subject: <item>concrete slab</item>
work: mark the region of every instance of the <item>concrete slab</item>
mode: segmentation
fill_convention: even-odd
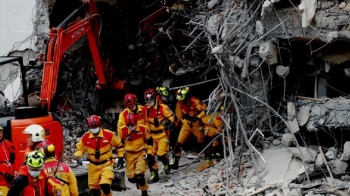
[[[265,164],[261,159],[259,162],[259,166],[265,168],[265,172],[260,172],[260,174],[265,173],[267,174],[262,177],[261,185],[263,186],[275,183],[276,182],[282,184],[286,182],[290,182],[298,177],[301,173],[303,167],[302,162],[298,159],[293,157],[293,156],[287,149],[283,148],[284,149],[268,149],[264,151],[262,155],[266,161]]]

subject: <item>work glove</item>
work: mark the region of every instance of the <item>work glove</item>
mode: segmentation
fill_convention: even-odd
[[[120,169],[124,167],[124,164],[125,162],[123,157],[119,157],[117,163],[117,169]]]
[[[147,164],[150,168],[154,165],[155,159],[154,161],[154,156],[150,155],[152,154],[147,154],[146,158]]]
[[[190,116],[187,114],[183,114],[182,118],[188,120],[190,120]]]
[[[78,165],[82,165],[82,158],[81,157],[77,157],[76,162]]]
[[[166,119],[165,119],[162,124],[166,130],[169,130],[170,128],[170,123],[171,125],[170,120]]]

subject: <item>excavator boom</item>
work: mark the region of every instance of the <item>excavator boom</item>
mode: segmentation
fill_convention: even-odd
[[[46,59],[44,63],[41,91],[41,107],[45,108],[49,111],[54,110],[52,103],[56,92],[57,86],[58,76],[61,60],[62,60],[67,49],[75,43],[82,37],[86,35],[89,44],[95,67],[96,74],[98,79],[98,88],[123,89],[125,82],[112,77],[114,76],[110,72],[107,62],[100,57],[99,38],[100,27],[98,11],[97,7],[93,0],[86,0],[81,7],[68,16],[60,25],[55,28],[52,28],[49,33],[50,39],[48,43],[47,50]],[[80,18],[69,24],[67,23],[78,14],[81,9],[85,9],[85,18],[81,19]]]

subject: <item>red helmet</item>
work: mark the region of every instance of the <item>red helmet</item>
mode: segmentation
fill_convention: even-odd
[[[127,105],[132,105],[136,104],[137,100],[136,95],[134,94],[129,93],[130,94],[126,94],[124,97],[124,103],[127,107]]]
[[[127,126],[132,126],[136,125],[137,121],[137,119],[135,115],[135,114],[132,113],[128,113],[125,120]]]
[[[53,143],[47,140],[45,140],[43,141],[38,144],[38,148],[40,152],[42,152],[46,157],[46,155],[54,153],[55,147]]]
[[[155,99],[157,94],[155,90],[152,88],[150,88],[146,90],[144,94],[144,97],[145,101],[149,100],[153,100]]]
[[[100,118],[99,116],[95,115],[91,115],[88,119],[88,127],[97,127],[101,125]]]

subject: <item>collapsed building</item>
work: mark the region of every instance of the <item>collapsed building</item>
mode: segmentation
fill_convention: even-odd
[[[102,55],[107,56],[115,66],[119,77],[128,81],[128,89],[137,94],[142,102],[144,88],[165,85],[174,90],[179,86],[191,86],[193,92],[208,103],[208,111],[217,111],[222,104],[225,108],[223,116],[226,127],[222,135],[227,141],[225,159],[211,168],[187,179],[174,178],[177,194],[216,195],[349,195],[350,180],[348,163],[350,158],[349,117],[350,90],[347,86],[350,82],[349,18],[350,2],[338,0],[331,1],[315,0],[260,0],[228,1],[212,0],[208,1],[172,1],[168,2],[156,1],[97,1],[102,25],[101,29]],[[67,160],[71,159],[76,141],[87,127],[84,122],[89,114],[98,113],[103,117],[105,126],[113,129],[118,114],[123,109],[121,98],[124,92],[107,92],[109,96],[95,90],[94,67],[86,38],[82,39],[67,50],[61,65],[58,91],[62,99],[56,109],[62,120],[65,130],[65,155]],[[58,26],[69,14],[82,5],[82,1],[38,1],[36,8],[35,32],[36,54],[45,53],[50,28]],[[27,72],[27,78],[31,92],[40,91],[41,73],[39,69]]]

